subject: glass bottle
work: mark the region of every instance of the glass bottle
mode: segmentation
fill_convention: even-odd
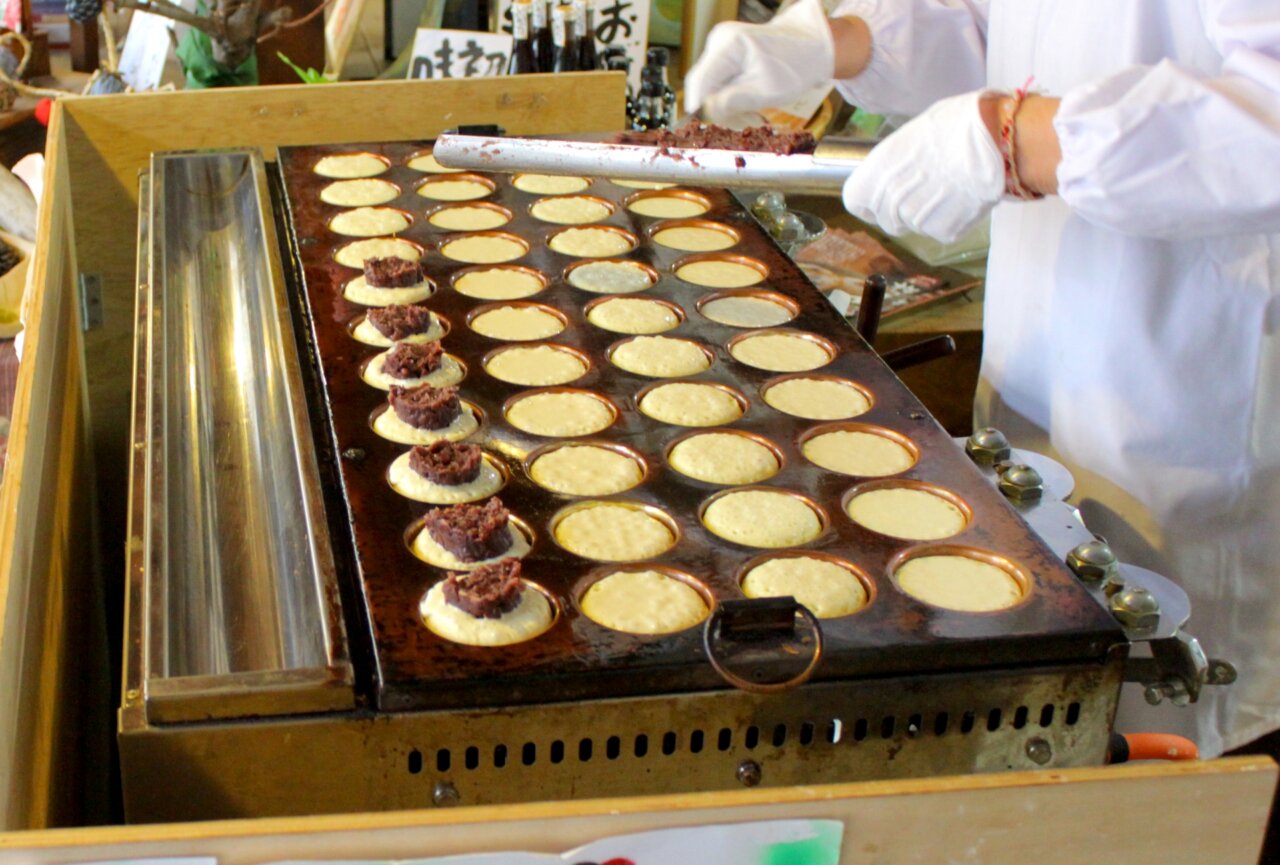
[[[525,74],[537,71],[530,34],[530,22],[531,4],[530,0],[515,0],[511,8],[514,40],[510,59],[507,70],[507,74]]]

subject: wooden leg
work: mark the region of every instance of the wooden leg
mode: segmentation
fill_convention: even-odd
[[[96,19],[91,22],[85,23],[70,21],[70,53],[73,71],[93,73],[99,66],[99,27]]]

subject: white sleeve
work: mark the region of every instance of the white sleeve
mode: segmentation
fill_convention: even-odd
[[[868,66],[855,78],[835,82],[839,91],[850,103],[875,113],[916,115],[938,100],[986,86],[986,37],[988,0],[842,0],[831,17],[857,16],[866,21],[873,41]]]
[[[1054,121],[1063,157],[1057,172],[1060,196],[1076,212],[1087,220],[1123,233],[1169,239],[1237,233],[1280,233],[1280,14],[1274,0],[1200,0],[1206,32],[1224,59],[1220,76],[1210,78],[1167,60],[1152,66],[1131,68],[1065,94]]]

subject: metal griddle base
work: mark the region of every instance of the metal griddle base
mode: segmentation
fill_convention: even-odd
[[[758,776],[761,785],[781,786],[1102,764],[1124,667],[1120,649],[1106,663],[811,684],[773,698],[733,690],[494,709],[384,714],[352,714],[164,726],[146,725],[140,706],[122,712],[127,735],[121,738],[127,814],[132,823],[405,809],[448,804],[471,805],[733,789]]]

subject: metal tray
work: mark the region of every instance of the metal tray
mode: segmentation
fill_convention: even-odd
[[[504,422],[503,404],[526,388],[502,383],[483,372],[482,357],[503,344],[468,329],[468,314],[485,302],[452,291],[450,279],[466,265],[444,258],[437,249],[453,233],[430,226],[424,215],[438,205],[413,191],[427,177],[404,164],[429,142],[281,148],[279,160],[306,310],[313,332],[326,414],[340,462],[341,493],[329,501],[346,510],[373,645],[375,701],[380,710],[474,707],[724,688],[704,651],[701,628],[657,638],[608,631],[578,611],[579,594],[605,566],[567,553],[553,541],[548,524],[558,511],[580,499],[552,494],[529,481],[523,462],[529,453],[556,440],[525,434]],[[703,217],[739,231],[742,241],[724,254],[755,258],[769,271],[763,286],[792,298],[800,312],[787,327],[820,335],[839,349],[835,361],[814,373],[851,379],[873,395],[873,408],[850,423],[880,427],[910,439],[920,451],[917,464],[898,478],[928,482],[956,493],[973,513],[963,533],[936,544],[894,540],[860,528],[843,514],[842,498],[859,480],[820,469],[802,458],[799,442],[817,424],[782,414],[763,404],[760,387],[778,375],[748,367],[730,358],[726,345],[745,331],[702,318],[695,304],[708,290],[676,279],[672,268],[689,255],[648,241],[657,219],[631,214],[623,204],[638,191],[597,179],[585,193],[609,201],[616,209],[602,224],[627,229],[641,242],[626,258],[649,265],[661,276],[656,286],[640,294],[682,306],[686,319],[667,335],[697,339],[714,351],[715,364],[695,380],[725,384],[746,395],[750,408],[731,428],[764,436],[784,457],[783,469],[763,485],[801,492],[819,504],[829,518],[821,537],[804,547],[852,562],[867,578],[874,600],[854,616],[822,621],[824,649],[815,680],[1101,660],[1111,645],[1125,641],[1115,623],[968,460],[918,402],[726,190],[697,189],[712,207]],[[342,286],[358,272],[334,262],[333,252],[353,239],[330,232],[326,223],[343,209],[320,202],[319,192],[330,180],[311,171],[322,155],[364,151],[386,157],[390,168],[380,177],[398,184],[402,193],[387,205],[411,214],[414,222],[401,236],[424,248],[423,269],[439,288],[424,304],[451,323],[443,345],[469,368],[461,394],[484,413],[481,429],[470,439],[504,461],[511,479],[499,497],[535,533],[525,575],[557,597],[561,615],[548,633],[525,643],[501,648],[471,648],[444,641],[425,627],[416,612],[421,598],[445,573],[418,560],[407,548],[405,531],[429,508],[398,495],[384,479],[388,465],[406,449],[374,434],[368,421],[385,396],[360,380],[359,366],[380,350],[352,340],[348,324],[366,310],[342,298]],[[664,509],[682,532],[678,544],[656,562],[695,576],[718,602],[743,597],[737,582],[744,566],[765,552],[723,541],[701,526],[697,513],[707,498],[725,488],[688,479],[664,466],[664,453],[672,441],[691,431],[650,420],[636,409],[635,394],[656,381],[612,367],[605,351],[622,337],[586,323],[583,307],[599,296],[570,286],[562,275],[577,259],[550,251],[545,240],[565,227],[535,220],[527,210],[540,196],[516,190],[505,175],[491,174],[497,190],[484,200],[510,209],[514,219],[500,230],[526,239],[531,250],[513,263],[544,273],[548,288],[528,300],[553,307],[568,317],[569,327],[551,341],[580,350],[593,366],[574,386],[607,395],[621,411],[617,423],[594,438],[628,446],[649,461],[648,480],[632,491],[609,497]],[[926,606],[896,589],[889,571],[900,556],[922,547],[971,548],[1016,564],[1031,588],[1022,603],[1000,613],[966,614]]]

